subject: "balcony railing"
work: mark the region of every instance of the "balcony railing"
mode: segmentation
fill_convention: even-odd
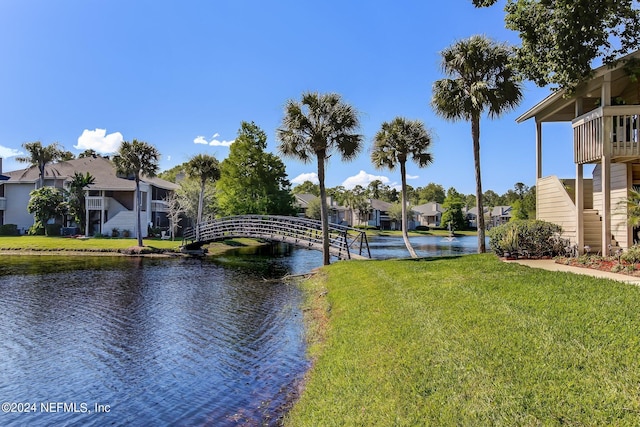
[[[109,204],[107,198],[94,196],[88,196],[90,197],[86,197],[86,206],[88,210],[99,210],[108,209]]]
[[[151,203],[151,208],[152,212],[166,212],[169,210],[168,203],[162,200],[152,200]]]
[[[619,160],[623,158],[640,157],[640,104],[630,106],[607,106],[598,108],[573,120],[572,124],[574,135],[574,162],[578,164],[591,163],[600,161],[604,153],[604,143],[608,144],[608,150],[611,160]]]

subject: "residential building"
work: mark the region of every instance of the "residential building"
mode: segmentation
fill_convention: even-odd
[[[134,208],[136,183],[133,179],[116,175],[115,167],[109,159],[98,156],[75,159],[46,165],[45,170],[44,185],[63,189],[77,172],[84,174],[89,172],[96,182],[87,188],[85,200],[87,215],[86,234],[91,235],[98,233],[111,235],[112,229],[129,230],[132,236],[136,235],[137,225],[136,212]],[[29,193],[37,187],[40,173],[35,165],[25,169],[5,173],[9,180],[0,181],[0,209],[2,213],[0,224],[15,224],[24,234],[34,223],[34,217],[27,212],[27,206],[30,198]],[[168,208],[165,200],[168,194],[178,188],[176,184],[157,178],[143,177],[140,183],[140,207],[143,238],[147,236],[148,226],[159,227],[169,227],[167,215]]]
[[[603,66],[594,70],[591,78],[576,88],[575,92],[570,94],[562,90],[553,93],[518,118],[518,124],[531,119],[535,119],[537,218],[559,224],[563,229],[563,235],[582,252],[586,246],[605,255],[618,248],[626,249],[632,245],[637,234],[627,222],[627,208],[624,202],[628,197],[630,189],[640,184],[640,83],[637,78],[632,78],[624,68],[624,60],[631,58],[640,59],[640,52],[636,52],[611,67]],[[555,176],[543,176],[543,123],[562,122],[572,125],[573,132],[573,161],[575,165],[575,179],[562,179]],[[591,177],[585,176],[585,165],[594,165]],[[554,145],[570,141],[552,141]]]
[[[434,202],[428,202],[428,203],[416,206],[412,208],[414,212],[416,219],[416,225],[432,227],[439,227],[441,223],[441,218],[444,211],[441,204]]]

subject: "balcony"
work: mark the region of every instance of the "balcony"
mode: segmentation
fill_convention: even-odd
[[[607,106],[598,108],[573,120],[572,124],[574,135],[574,160],[575,164],[599,163],[605,151],[605,144],[607,144],[607,152],[611,157],[611,161],[625,161],[636,158],[640,159],[640,105],[632,105],[630,106]]]
[[[6,198],[4,197],[0,197],[0,211],[2,211],[6,210]]]
[[[108,198],[97,196],[87,196],[86,199],[86,206],[87,210],[108,210],[109,205]]]
[[[152,200],[151,203],[151,211],[154,212],[168,212],[169,208],[168,203],[162,200]]]

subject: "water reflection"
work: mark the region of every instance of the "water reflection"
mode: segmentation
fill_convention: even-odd
[[[302,323],[299,311],[300,293],[296,286],[270,280],[286,270],[285,263],[253,262],[251,268],[222,266],[205,259],[156,260],[131,258],[69,259],[41,257],[21,258],[17,261],[6,262],[0,277],[2,300],[0,327],[4,332],[0,350],[0,395],[4,400],[22,402],[57,402],[87,403],[90,410],[97,403],[110,405],[110,413],[96,414],[63,412],[44,414],[0,414],[1,425],[123,425],[192,424],[233,425],[239,422],[272,424],[275,410],[284,403],[287,391],[306,369]],[[56,272],[52,265],[56,265],[64,272]]]

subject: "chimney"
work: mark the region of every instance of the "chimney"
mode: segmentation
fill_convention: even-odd
[[[2,173],[2,159],[0,156],[0,176]]]

